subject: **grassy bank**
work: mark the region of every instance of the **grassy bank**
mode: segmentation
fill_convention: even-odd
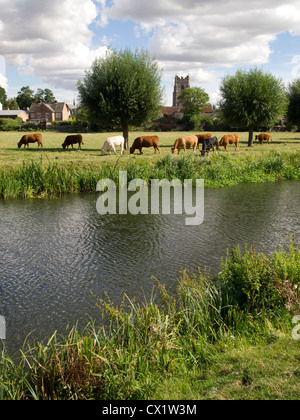
[[[92,323],[80,332],[75,327],[63,339],[54,334],[47,343],[37,345],[33,348],[22,348],[20,361],[14,362],[4,350],[0,363],[0,399],[7,399],[169,399],[300,399],[299,341],[292,338],[292,316],[299,313],[300,259],[300,247],[291,241],[289,250],[276,250],[269,256],[256,253],[254,249],[232,249],[222,263],[222,272],[213,280],[208,274],[183,272],[179,280],[176,293],[170,295],[162,284],[156,282],[162,304],[157,304],[154,297],[143,305],[137,304],[126,295],[121,306],[117,307],[108,299],[95,298],[100,311],[109,321],[109,328],[98,328]]]
[[[62,166],[55,162],[44,161],[42,157],[38,162],[31,161],[15,168],[0,168],[0,198],[31,197],[38,197],[57,195],[62,193],[77,192],[88,192],[95,191],[97,183],[101,178],[108,178],[114,180],[118,186],[119,170],[126,170],[128,174],[128,181],[139,177],[150,183],[151,179],[161,179],[166,178],[170,180],[176,178],[181,180],[188,179],[205,179],[205,187],[212,188],[235,185],[241,183],[273,182],[277,180],[300,180],[300,152],[276,152],[272,151],[260,156],[248,155],[237,158],[233,155],[224,153],[216,153],[204,158],[198,156],[188,155],[177,157],[169,154],[153,162],[133,160],[125,161],[120,158],[112,164],[107,163],[99,166],[90,164],[85,165],[69,164]]]

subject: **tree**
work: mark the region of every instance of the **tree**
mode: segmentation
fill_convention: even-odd
[[[183,107],[184,115],[189,118],[193,117],[194,115],[198,115],[203,113],[205,107],[209,105],[209,95],[205,91],[205,90],[199,87],[195,87],[193,88],[188,88],[183,91],[182,92],[179,97],[179,100]]]
[[[234,76],[228,75],[224,77],[221,83],[220,90],[222,98],[220,102],[220,109],[226,122],[233,125],[237,125],[247,127],[249,131],[248,147],[253,146],[253,135],[254,129],[263,126],[270,126],[275,123],[279,116],[284,114],[287,109],[288,101],[284,85],[282,80],[275,78],[271,73],[265,73],[257,68],[253,68],[248,71],[238,70]]]
[[[54,103],[55,99],[53,92],[49,89],[44,89],[38,88],[35,95],[34,96],[34,102],[37,102],[42,101],[46,103]]]
[[[163,96],[163,92],[161,86],[161,72],[155,59],[150,57],[149,53],[144,50],[132,52],[129,48],[118,52],[114,51],[107,54],[106,57],[96,59],[93,63],[90,70],[85,72],[85,76],[83,81],[78,83],[79,94],[81,105],[87,109],[91,121],[100,123],[103,126],[112,125],[121,127],[125,141],[125,147],[128,148],[129,125],[140,125],[150,121],[158,114]]]
[[[7,108],[10,110],[16,110],[20,109],[17,101],[16,98],[8,98],[6,104]]]
[[[290,102],[288,108],[288,112],[287,114],[289,123],[292,124],[296,125],[300,125],[300,78],[298,78],[291,82],[288,87],[288,97]]]
[[[18,93],[16,99],[20,108],[20,109],[24,109],[29,108],[34,100],[34,95],[33,97],[34,91],[28,86],[24,86],[26,87],[22,87]]]
[[[6,92],[4,88],[0,86],[0,102],[4,108],[7,106],[7,97]]]

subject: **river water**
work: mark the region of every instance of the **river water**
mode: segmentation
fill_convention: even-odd
[[[226,256],[226,249],[245,243],[254,245],[257,251],[269,253],[276,247],[287,246],[289,234],[295,234],[296,240],[300,242],[300,183],[296,181],[270,184],[250,184],[219,189],[205,190],[205,220],[200,226],[186,226],[184,215],[112,215],[100,216],[96,209],[97,194],[66,195],[58,199],[11,200],[0,202],[0,315],[6,319],[6,346],[9,350],[16,351],[30,332],[32,339],[42,340],[50,337],[54,331],[64,332],[67,325],[72,326],[77,322],[83,326],[92,318],[100,323],[101,317],[91,292],[101,297],[107,292],[113,302],[119,303],[124,293],[141,301],[150,296],[154,285],[153,275],[170,290],[174,289],[181,270],[185,268],[195,271],[209,267],[212,275],[218,274],[221,258]]]

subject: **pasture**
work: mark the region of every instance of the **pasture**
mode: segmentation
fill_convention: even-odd
[[[113,153],[102,156],[100,150],[108,136],[121,135],[121,133],[91,133],[83,134],[83,141],[82,150],[78,150],[78,145],[65,151],[62,147],[64,140],[68,133],[48,132],[42,132],[43,137],[44,149],[37,148],[37,144],[31,144],[29,149],[18,149],[17,144],[24,133],[16,132],[0,132],[0,168],[15,168],[23,164],[23,162],[40,162],[42,157],[43,164],[54,163],[60,166],[67,166],[70,164],[77,166],[98,166],[103,164],[114,165],[120,157],[120,150],[117,151],[117,158]],[[240,140],[240,150],[236,151],[233,145],[228,146],[228,152],[225,152],[223,147],[219,153],[226,153],[235,158],[245,158],[251,154],[254,157],[261,158],[270,151],[289,152],[293,152],[300,151],[300,133],[272,133],[273,142],[270,144],[265,143],[261,146],[258,141],[254,141],[254,146],[249,148],[247,144],[248,140],[248,132],[239,132]],[[125,150],[125,154],[121,157],[122,163],[147,161],[149,163],[154,164],[159,160],[167,155],[171,154],[171,148],[178,137],[196,134],[200,132],[162,132],[158,133],[150,132],[134,132],[129,132],[129,146],[131,146],[136,138],[143,135],[157,135],[159,138],[159,145],[161,153],[154,153],[153,147],[143,149],[143,156],[136,150],[134,155],[130,155],[129,150]],[[220,142],[223,135],[229,133],[217,132],[212,132],[212,135],[217,137]],[[186,155],[193,154],[192,150],[187,150]],[[180,156],[183,156],[184,152],[180,151]],[[200,156],[199,150],[196,155]]]

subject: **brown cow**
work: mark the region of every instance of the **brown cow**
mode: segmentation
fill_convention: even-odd
[[[178,149],[178,155],[180,151],[182,149],[183,149],[185,153],[186,149],[188,149],[192,148],[194,150],[194,154],[196,154],[198,144],[198,140],[197,136],[189,136],[185,137],[181,137],[176,140],[174,145],[171,150],[172,150],[172,154],[175,154]]]
[[[160,154],[160,150],[158,146],[158,140],[159,142],[158,136],[143,136],[135,139],[133,144],[131,148],[130,149],[130,154],[133,154],[136,149],[140,151],[140,154],[143,154],[142,149],[144,147],[148,148],[153,146],[156,154],[156,152],[157,150]]]
[[[231,134],[227,135],[224,135],[220,141],[219,144],[219,146],[223,146],[225,149],[226,152],[227,150],[227,146],[230,144],[235,144],[236,146],[236,150],[240,149],[239,148],[239,135],[237,134]]]
[[[24,135],[18,143],[18,148],[22,148],[21,147],[23,144],[25,149],[26,145],[28,149],[29,147],[29,143],[38,143],[38,147],[40,147],[40,145],[43,149],[42,136],[42,135],[38,133],[33,134],[25,135]]]
[[[259,143],[262,144],[264,140],[266,140],[268,144],[272,141],[272,138],[270,134],[266,133],[262,133],[260,134],[255,136],[255,140],[259,140]]]
[[[197,134],[196,136],[198,139],[198,145],[201,144],[203,144],[203,141],[207,138],[212,138],[212,134],[210,133],[207,133],[203,134]]]
[[[73,150],[73,145],[78,143],[78,149],[81,149],[81,145],[83,145],[83,142],[82,135],[80,134],[76,135],[70,135],[66,137],[64,142],[62,145],[63,149],[67,148],[71,145]]]

